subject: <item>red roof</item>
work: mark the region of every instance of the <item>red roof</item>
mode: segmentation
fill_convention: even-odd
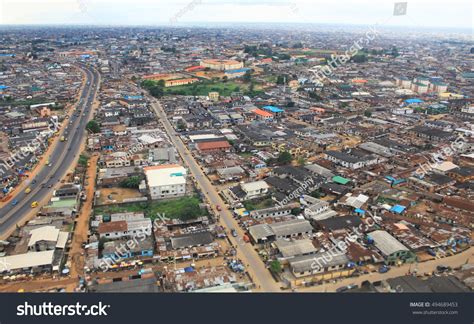
[[[128,227],[126,221],[112,221],[114,222],[100,223],[98,227],[98,231],[100,234],[114,232],[122,232],[127,231]]]
[[[274,116],[270,113],[261,109],[257,109],[259,108],[252,110],[252,112],[260,116],[265,117],[272,117]]]
[[[212,142],[203,142],[197,143],[197,148],[200,150],[210,150],[225,149],[230,148],[230,144],[226,141],[216,141]]]
[[[197,66],[192,66],[185,69],[186,72],[191,72],[199,70],[205,69],[205,67],[199,65]]]

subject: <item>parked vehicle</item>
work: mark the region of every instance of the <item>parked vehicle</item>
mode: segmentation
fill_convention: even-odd
[[[436,268],[439,273],[443,273],[449,271],[453,270],[452,269],[450,266],[440,265],[436,267]]]
[[[383,265],[379,268],[378,272],[379,270],[379,273],[385,273],[389,271],[390,269],[390,267],[385,265]]]

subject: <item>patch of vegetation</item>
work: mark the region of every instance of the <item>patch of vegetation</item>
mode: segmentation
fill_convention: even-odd
[[[86,129],[89,131],[93,133],[99,133],[100,131],[100,126],[98,122],[94,120],[90,120],[86,125]]]
[[[274,205],[274,201],[269,197],[268,197],[260,199],[255,199],[242,202],[244,206],[247,211],[251,211],[261,209],[272,207]]]
[[[173,95],[198,96],[207,96],[211,92],[219,92],[219,95],[224,96],[230,96],[234,92],[240,92],[245,85],[241,85],[231,81],[224,82],[214,81],[216,82],[208,81],[204,81],[201,83],[195,83],[186,85],[164,88],[164,94]]]
[[[208,215],[207,210],[199,208],[200,200],[196,195],[192,197],[184,197],[176,199],[163,201],[154,201],[134,203],[99,207],[95,209],[95,214],[104,214],[106,215],[114,213],[129,212],[143,212],[148,217],[154,219],[160,215],[164,216],[171,219],[176,219],[187,220],[194,219],[200,216]]]
[[[125,188],[138,189],[141,181],[142,181],[142,178],[139,176],[132,176],[120,182],[119,186],[123,188]]]
[[[89,159],[86,155],[81,154],[78,161],[78,165],[84,167],[86,167]]]
[[[273,260],[270,264],[270,269],[274,274],[278,274],[281,273],[282,269],[282,267],[281,263],[277,260]]]

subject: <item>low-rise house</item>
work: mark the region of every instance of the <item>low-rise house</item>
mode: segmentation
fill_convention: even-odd
[[[151,231],[152,224],[151,219],[147,218],[142,219],[126,220],[117,221],[105,222],[100,223],[97,230],[100,238],[116,239],[126,237],[132,237],[141,233],[145,231]]]
[[[358,154],[358,155],[353,154],[353,151],[350,153],[341,152],[337,151],[326,151],[325,154],[326,159],[335,163],[354,170],[379,163],[379,158],[368,154],[366,155],[362,155]]]
[[[378,230],[367,234],[373,241],[375,246],[382,254],[385,258],[385,263],[389,265],[397,265],[401,263],[410,263],[415,261],[417,256],[395,238],[387,232],[382,230]]]
[[[254,218],[255,219],[260,219],[270,217],[279,217],[283,216],[290,215],[293,209],[299,207],[299,204],[295,203],[291,203],[291,204],[286,205],[254,210],[250,212],[250,217]]]
[[[298,256],[316,254],[317,250],[310,239],[302,239],[298,240],[290,240],[292,241],[284,240],[277,240],[273,243],[280,253],[282,258],[285,260],[290,260]]]

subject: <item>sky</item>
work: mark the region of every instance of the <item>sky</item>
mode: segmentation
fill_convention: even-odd
[[[449,27],[474,30],[474,0],[407,0],[407,15],[393,16],[394,0],[257,0],[108,0],[0,0],[0,24],[9,25],[38,24],[137,25],[182,25],[196,23],[301,23],[370,25],[378,23],[389,26],[423,27]]]

